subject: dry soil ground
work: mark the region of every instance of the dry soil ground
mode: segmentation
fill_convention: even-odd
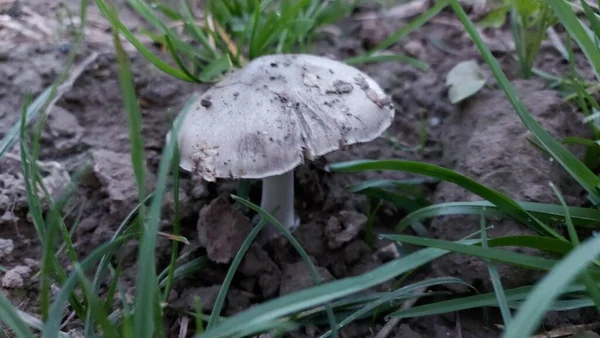
[[[391,259],[368,248],[359,232],[365,218],[366,198],[343,191],[345,186],[369,178],[404,178],[408,175],[393,173],[333,175],[323,170],[325,163],[353,159],[412,159],[447,166],[522,200],[554,201],[548,180],[561,183],[572,205],[582,202],[581,194],[556,164],[550,161],[526,141],[527,133],[501,91],[487,88],[462,105],[450,104],[444,77],[457,62],[479,57],[477,51],[453,14],[446,11],[391,49],[418,57],[432,66],[425,72],[397,61],[359,66],[377,80],[392,96],[397,110],[395,121],[385,136],[370,143],[335,153],[297,169],[297,205],[302,223],[295,235],[314,259],[324,277],[332,280],[363,273]],[[58,194],[68,178],[88,163],[93,167],[68,208],[67,225],[81,219],[72,239],[82,256],[109,238],[138,200],[129,159],[128,131],[107,24],[91,4],[89,40],[75,65],[90,61],[74,79],[73,87],[63,94],[52,109],[44,133],[40,160],[46,162],[47,182]],[[59,73],[71,46],[57,32],[55,16],[59,3],[54,0],[23,0],[17,17],[1,14],[0,33],[0,138],[18,120],[25,93],[39,94]],[[37,314],[39,282],[31,277],[39,265],[40,247],[34,228],[26,215],[28,210],[17,148],[0,162],[0,265],[12,271],[4,275],[2,291],[22,310]],[[229,294],[225,312],[229,315],[267,299],[297,290],[310,284],[310,275],[287,241],[278,239],[263,249],[253,246],[242,265]],[[132,50],[131,54],[137,91],[143,111],[145,144],[149,171],[156,173],[170,112],[177,112],[191,93],[204,91],[205,86],[185,83],[164,75]],[[364,9],[328,31],[317,44],[316,52],[342,58],[363,53],[411,18],[382,18],[372,9]],[[199,256],[197,222],[238,217],[226,196],[235,190],[235,182],[201,183],[183,174],[181,197],[183,212],[183,234],[193,242],[184,249]],[[391,337],[498,337],[497,318],[484,325],[480,310],[440,316],[423,317],[400,322]],[[516,81],[521,96],[538,119],[556,136],[585,134],[576,111],[540,80]],[[173,307],[191,309],[190,296],[201,295],[208,310],[226,273],[226,264],[212,264],[192,278],[177,283],[170,297]],[[461,277],[484,292],[491,289],[485,265],[478,260],[454,254],[418,271],[414,279],[448,275]],[[429,225],[433,235],[445,239],[456,239],[478,230],[480,222],[475,217],[438,218]],[[492,48],[511,79],[516,79],[516,68],[507,28],[487,33]],[[428,197],[434,202],[472,200],[476,197],[450,184],[426,185]],[[537,67],[556,74],[567,68],[559,53],[550,45],[543,46]],[[594,320],[584,311],[548,316],[543,325],[547,329],[569,324],[589,323]],[[499,267],[505,288],[532,283],[537,276],[508,267]],[[344,337],[371,337],[381,330],[383,322],[352,324],[343,331]],[[384,204],[375,225],[379,230],[390,231],[403,212]],[[527,233],[523,227],[508,221],[496,225],[491,235]],[[160,236],[156,256],[162,268],[170,258],[170,241]],[[124,4],[120,16],[129,27],[138,27],[142,21]],[[171,203],[166,203],[162,231],[170,232]],[[135,270],[133,259],[123,274],[126,285],[133,279]],[[293,333],[290,337],[310,337],[320,329],[311,328]],[[175,337],[179,329],[175,311],[167,320]],[[419,149],[423,125],[427,131],[424,149]],[[251,194],[254,201],[260,195],[260,185],[256,185]],[[136,244],[129,245],[130,257],[135,257]],[[340,231],[351,235],[340,241]],[[75,0],[66,4],[77,11]],[[450,288],[458,294],[467,290]]]

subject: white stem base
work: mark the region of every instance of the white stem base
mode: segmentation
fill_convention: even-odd
[[[294,169],[281,175],[269,177],[262,180],[262,187],[261,208],[270,213],[284,226],[288,229],[292,230],[297,224],[294,206]],[[265,241],[271,238],[278,233],[277,228],[273,225],[268,223],[261,232],[261,236]]]

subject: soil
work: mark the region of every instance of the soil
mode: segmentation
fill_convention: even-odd
[[[332,280],[364,273],[394,258],[383,240],[372,250],[363,238],[368,203],[364,196],[347,192],[345,187],[369,179],[400,179],[414,176],[397,172],[374,172],[355,174],[331,174],[324,169],[328,163],[356,159],[409,159],[446,166],[519,199],[540,202],[557,202],[547,182],[555,182],[572,205],[584,203],[583,194],[561,169],[526,141],[527,133],[501,91],[491,85],[463,104],[454,105],[448,100],[444,77],[457,62],[472,59],[482,62],[474,46],[450,11],[443,13],[390,49],[417,57],[431,65],[426,72],[400,62],[375,63],[358,66],[370,75],[391,95],[396,108],[396,118],[385,135],[372,142],[332,153],[296,169],[296,205],[302,225],[293,233],[314,261],[323,279]],[[92,64],[77,77],[72,88],[64,93],[50,112],[42,137],[41,159],[44,170],[44,181],[58,197],[72,176],[89,166],[67,207],[66,224],[79,223],[72,238],[80,258],[111,238],[127,214],[136,206],[138,197],[130,156],[129,138],[110,35],[95,6],[90,6],[90,20],[96,27],[94,37],[77,59],[76,65],[97,52]],[[207,253],[213,261],[196,276],[177,282],[168,300],[173,311],[166,319],[174,337],[179,333],[178,310],[193,310],[193,296],[201,296],[203,309],[210,310],[233,255],[251,229],[251,218],[235,207],[228,195],[235,192],[236,182],[224,180],[208,184],[183,173],[179,196],[182,212],[182,235],[191,241],[181,249],[196,258]],[[4,268],[0,290],[22,311],[37,314],[39,281],[33,276],[39,267],[41,249],[35,228],[29,217],[18,147],[0,161],[0,266]],[[11,126],[19,120],[25,93],[40,94],[59,74],[67,58],[68,44],[47,37],[25,36],[0,26],[0,34],[11,41],[0,45],[0,137],[4,137]],[[310,273],[288,241],[279,237],[262,247],[255,243],[244,258],[228,295],[224,313],[230,316],[257,303],[313,285]],[[175,114],[192,93],[205,91],[208,86],[181,82],[161,72],[132,50],[130,55],[144,120],[143,131],[149,176],[147,186],[152,189],[171,114]],[[408,22],[409,18],[380,18],[374,10],[364,8],[326,32],[317,43],[315,53],[341,59],[362,53]],[[486,325],[481,311],[464,311],[459,313],[402,320],[389,337],[498,337],[500,319],[494,315]],[[555,136],[587,136],[577,111],[539,79],[513,82],[536,118]],[[451,254],[416,272],[411,280],[450,275],[460,277],[483,292],[491,289],[484,263],[471,257]],[[429,227],[434,237],[455,240],[480,229],[478,217],[444,217],[433,220]],[[516,65],[506,41],[509,28],[486,33],[493,50],[511,80],[517,80]],[[434,202],[477,200],[475,196],[451,184],[427,185],[429,199]],[[547,315],[543,330],[596,320],[584,310]],[[558,75],[568,67],[554,47],[544,45],[536,67]],[[391,232],[404,212],[384,203],[374,223],[378,232]],[[382,320],[353,323],[343,330],[343,337],[374,337],[385,324]],[[499,265],[504,287],[514,287],[534,282],[538,275]],[[130,294],[135,274],[136,242],[127,245],[123,282]],[[510,221],[497,221],[489,236],[530,233],[529,229]],[[169,264],[171,241],[159,235],[156,256],[160,270]],[[172,231],[173,195],[168,192],[161,218],[161,231]],[[131,27],[139,27],[142,21],[125,5],[121,6],[121,19]],[[327,328],[310,326],[287,335],[291,337],[314,337]],[[20,6],[31,11],[41,8],[37,1],[23,0]],[[14,18],[23,25],[34,15],[24,10]],[[252,185],[251,200],[259,201],[261,184]],[[43,2],[53,12],[58,9],[58,3],[51,0]],[[227,227],[209,227],[223,218],[229,220]],[[459,295],[468,291],[450,286],[443,289]],[[391,281],[373,289],[382,292],[391,286]],[[66,328],[78,330],[82,324],[73,321]],[[77,11],[76,1],[67,4]],[[376,18],[363,19],[369,13]]]

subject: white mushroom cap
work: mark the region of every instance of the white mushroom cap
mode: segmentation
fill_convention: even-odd
[[[284,54],[263,56],[253,60],[242,69],[230,75],[207,91],[196,101],[185,117],[178,136],[182,168],[211,182],[220,177],[255,179],[273,176],[288,172],[303,162],[305,158],[310,160],[349,145],[373,140],[389,127],[395,114],[391,100],[371,77],[351,66],[328,58],[299,54]]]

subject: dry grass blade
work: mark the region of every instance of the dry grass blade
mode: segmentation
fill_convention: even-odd
[[[398,325],[402,318],[400,317],[396,317],[390,319],[378,333],[374,338],[387,338],[391,333],[394,328]],[[405,310],[411,308],[421,297],[415,297],[405,301],[400,308],[400,310]],[[428,288],[425,287],[415,290],[414,294],[423,294]]]
[[[43,328],[44,324],[40,319],[28,313],[18,310],[17,311],[17,312],[19,316],[23,321],[24,322],[31,327],[34,328],[41,330]],[[59,333],[59,337],[62,338],[69,338],[71,337],[68,333],[61,331]]]
[[[189,322],[189,318],[190,317],[184,316],[180,318],[180,325],[179,338],[185,338],[187,337]]]
[[[236,44],[235,43],[231,38],[230,36],[223,28],[218,22],[214,22],[214,27],[221,38],[222,38],[226,45],[230,53],[234,56],[239,57],[239,58],[243,65],[247,62],[245,58],[240,54]]]
[[[21,22],[15,19],[9,15],[0,15],[0,27],[15,31],[15,32],[19,33],[28,38],[38,41],[44,41],[45,35],[29,28]]]
[[[600,326],[599,322],[593,324],[589,324],[575,325],[556,329],[540,334],[536,334],[530,338],[558,338],[570,336],[584,333],[585,331],[592,330]]]

